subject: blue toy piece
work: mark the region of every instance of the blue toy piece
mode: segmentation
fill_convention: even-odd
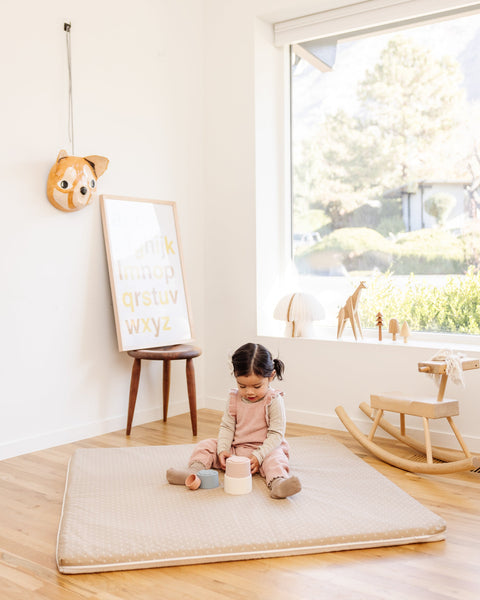
[[[206,470],[201,470],[197,472],[197,476],[200,478],[201,482],[200,489],[211,489],[215,488],[219,486],[218,471],[213,469]]]

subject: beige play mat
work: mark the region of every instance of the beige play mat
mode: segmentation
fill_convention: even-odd
[[[183,486],[170,486],[165,479],[165,471],[169,466],[185,467],[193,445],[84,449],[77,450],[70,461],[57,544],[57,565],[62,573],[83,573],[305,554],[443,540],[446,523],[330,436],[290,438],[292,471],[302,480],[303,491],[286,500],[272,500],[264,482],[258,475],[253,478],[253,491],[246,495],[234,496],[224,493],[221,474],[219,488],[191,491]]]

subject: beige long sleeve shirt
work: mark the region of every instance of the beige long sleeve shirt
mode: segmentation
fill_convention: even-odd
[[[261,465],[266,455],[281,444],[285,436],[286,422],[285,407],[282,393],[271,389],[267,392],[271,399],[267,404],[265,411],[266,421],[266,438],[252,453]],[[217,442],[217,453],[230,452],[232,445],[241,444],[242,440],[235,439],[236,427],[236,417],[230,413],[230,400],[226,406],[221,422]],[[247,404],[254,404],[247,400],[238,396],[238,389],[231,392],[237,394],[237,401],[243,402]]]

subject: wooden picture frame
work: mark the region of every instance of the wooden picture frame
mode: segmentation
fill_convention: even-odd
[[[172,345],[192,341],[192,332],[189,303],[185,284],[176,206],[173,202],[108,195],[104,194],[100,198],[101,213],[119,350],[124,351]]]

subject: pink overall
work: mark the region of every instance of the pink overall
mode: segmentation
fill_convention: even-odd
[[[230,393],[229,412],[235,419],[235,432],[230,452],[234,455],[250,457],[253,451],[261,446],[266,439],[269,425],[268,421],[267,408],[272,400],[273,390],[269,391],[263,400],[253,403],[243,401],[236,389]],[[278,446],[266,455],[260,468],[260,474],[265,478],[268,485],[275,479],[279,477],[285,478],[289,477],[289,446],[285,439]],[[198,443],[195,448],[190,458],[189,464],[196,462],[202,463],[207,469],[211,468],[222,469],[217,453],[217,439],[209,438]]]

